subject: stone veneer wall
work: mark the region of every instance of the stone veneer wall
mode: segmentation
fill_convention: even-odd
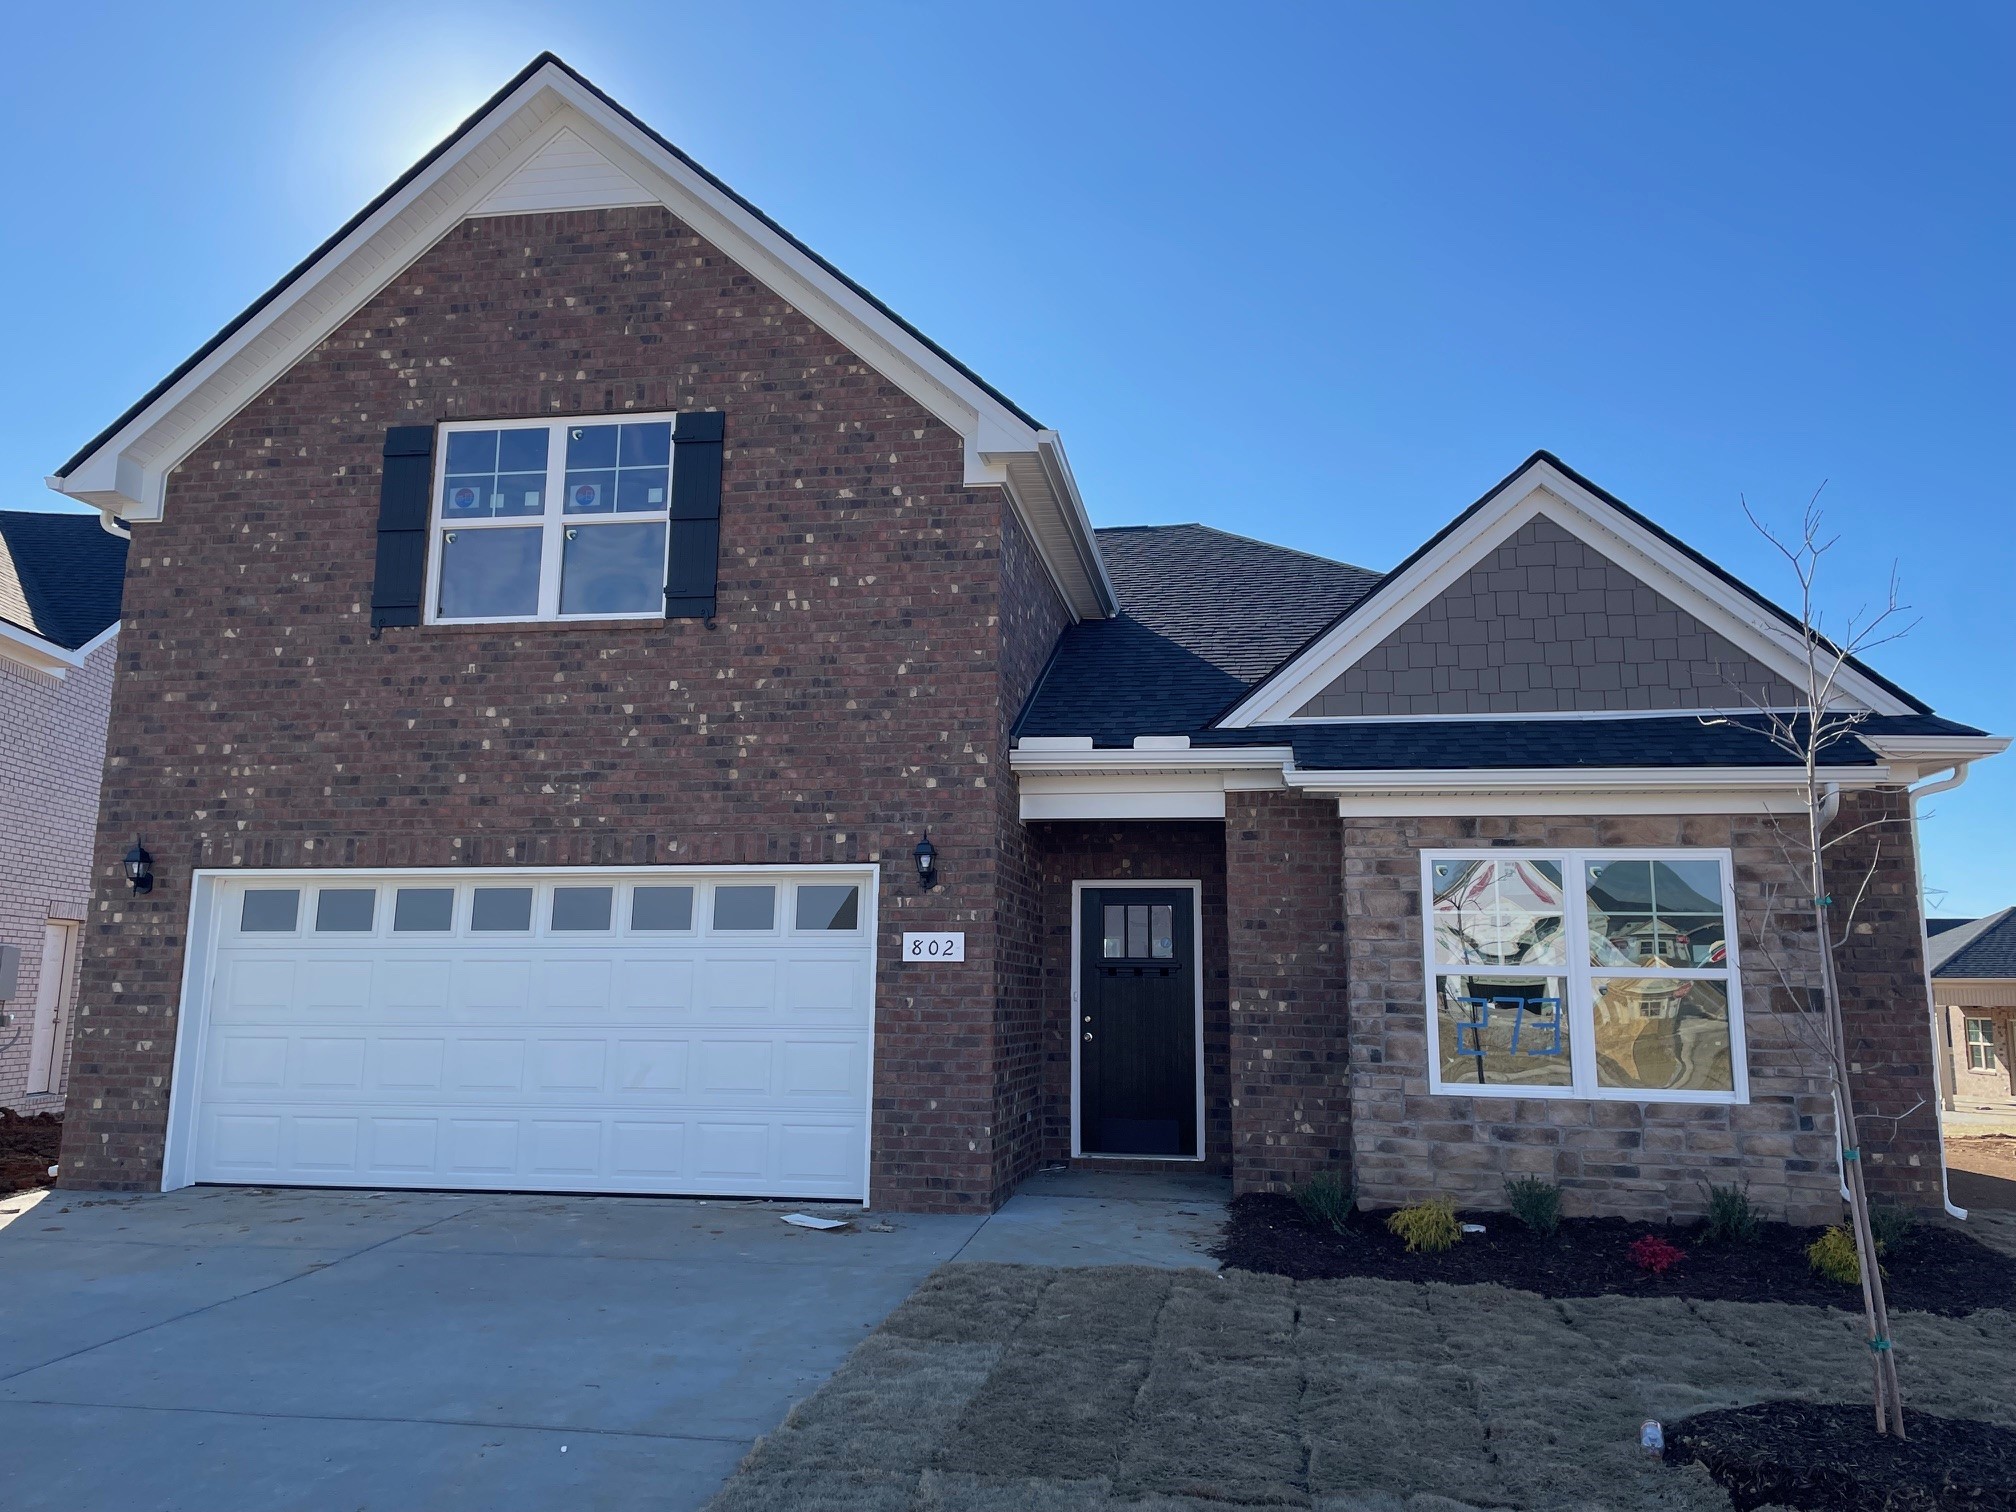
[[[1569,1214],[1600,1212],[1647,1219],[1693,1216],[1703,1207],[1704,1183],[1744,1182],[1769,1214],[1799,1222],[1829,1221],[1839,1214],[1831,1105],[1821,1056],[1803,998],[1786,990],[1769,958],[1775,955],[1801,989],[1816,979],[1810,931],[1799,930],[1796,917],[1767,910],[1767,894],[1794,901],[1804,892],[1762,815],[1610,818],[1429,818],[1345,821],[1342,847],[1350,950],[1353,1166],[1360,1202],[1381,1207],[1447,1195],[1461,1207],[1503,1208],[1505,1179],[1530,1172],[1561,1183]],[[1677,846],[1728,847],[1734,855],[1738,939],[1750,1087],[1748,1105],[1430,1096],[1419,855],[1423,849],[1482,845],[1577,848]],[[1925,1039],[1922,985],[1919,1003],[1885,1010]],[[1873,992],[1878,984],[1864,972],[1856,987]]]
[[[1340,823],[1333,803],[1280,792],[1227,793],[1226,856],[1232,1081],[1233,1168],[1235,1192],[1287,1189],[1321,1171],[1345,1168],[1351,1147],[1344,898],[1340,861]]]

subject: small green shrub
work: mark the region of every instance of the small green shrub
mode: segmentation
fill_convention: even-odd
[[[1748,1244],[1758,1239],[1763,1218],[1749,1197],[1747,1186],[1727,1185],[1709,1185],[1704,1238],[1714,1242]]]
[[[1355,1193],[1351,1185],[1335,1174],[1326,1172],[1316,1175],[1295,1189],[1293,1195],[1305,1218],[1314,1226],[1325,1227],[1337,1233],[1344,1233],[1354,1209]]]
[[[1529,1229],[1541,1235],[1553,1235],[1559,1227],[1562,1189],[1557,1184],[1535,1175],[1526,1175],[1505,1181],[1506,1196],[1513,1215]]]
[[[1846,1226],[1836,1225],[1830,1227],[1807,1248],[1810,1267],[1821,1276],[1846,1286],[1859,1286],[1861,1280],[1859,1259],[1853,1234]]]
[[[1386,1220],[1388,1231],[1403,1239],[1408,1253],[1439,1253],[1451,1248],[1462,1239],[1462,1226],[1450,1201],[1434,1200],[1413,1205],[1393,1212]]]
[[[1893,1205],[1872,1206],[1869,1213],[1869,1223],[1878,1251],[1886,1255],[1893,1255],[1909,1242],[1915,1229],[1915,1220],[1909,1211]]]

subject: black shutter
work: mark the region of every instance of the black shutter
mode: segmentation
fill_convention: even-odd
[[[715,612],[720,527],[724,416],[719,412],[680,412],[675,419],[665,609],[666,618],[712,618]]]
[[[372,602],[372,628],[420,625],[424,590],[428,515],[432,482],[433,426],[389,427],[385,434],[377,538],[376,572]]]

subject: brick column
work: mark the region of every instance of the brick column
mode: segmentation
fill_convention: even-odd
[[[1840,841],[1827,855],[1828,882],[1841,922],[1855,906],[1837,962],[1867,1182],[1872,1198],[1922,1210],[1941,1209],[1943,1156],[1937,1122],[1937,1067],[1922,956],[1922,929],[1916,855],[1909,800],[1900,788],[1846,794],[1829,836]]]
[[[1226,860],[1232,1075],[1232,1143],[1235,1192],[1284,1190],[1324,1170],[1347,1173],[1350,1144],[1348,1025],[1342,898],[1341,826],[1332,804],[1282,792],[1227,794]]]

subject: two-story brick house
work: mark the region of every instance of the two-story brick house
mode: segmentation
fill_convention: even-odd
[[[1796,647],[1778,610],[1557,461],[1538,453],[1394,572],[1381,575],[1196,527],[1093,531],[1058,438],[560,62],[540,58],[431,155],[59,471],[57,486],[134,524],[65,1174],[78,1187],[230,1182],[824,1196],[916,1208],[994,1205],[1043,1159],[1191,1162],[1256,1188],[1345,1167],[1374,1203],[1436,1190],[1488,1204],[1508,1171],[1553,1172],[1583,1208],[1686,1210],[1719,1172],[1798,1216],[1834,1203],[1832,1112],[1766,953],[1806,972],[1805,936],[1765,908],[1790,877],[1769,830],[1793,799],[1793,772],[1754,725],[1702,715],[1785,702]],[[1868,720],[1829,756],[1843,823],[1887,832],[1847,976],[1869,1107],[1902,1114],[1876,1163],[1888,1191],[1939,1202],[1931,1052],[1908,784],[2002,748],[1858,666],[1842,686]],[[134,891],[122,867],[137,834],[151,857],[151,891]]]

